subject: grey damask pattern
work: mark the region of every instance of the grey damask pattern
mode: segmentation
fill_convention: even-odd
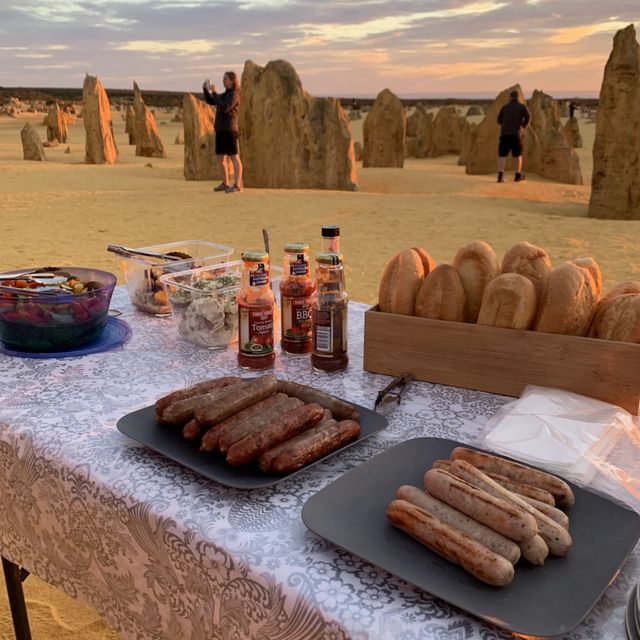
[[[241,639],[288,640],[396,639],[401,640],[495,640],[512,636],[470,617],[393,576],[316,537],[304,528],[300,515],[304,501],[341,474],[404,439],[429,435],[471,441],[485,421],[506,399],[492,395],[422,383],[414,385],[391,416],[387,430],[274,487],[249,492],[219,486],[125,438],[114,428],[119,416],[149,404],[168,391],[236,370],[235,350],[211,351],[180,340],[169,318],[156,318],[133,311],[123,288],[117,288],[113,303],[135,330],[126,347],[108,353],[63,360],[34,360],[0,356],[0,509],[0,547],[3,554],[64,591],[93,605],[126,639],[181,640]],[[279,358],[276,372],[368,406],[387,379],[362,372],[363,305],[352,305],[350,316],[350,369],[342,375],[326,376],[311,371],[305,358]],[[563,640],[622,638],[624,604],[640,565],[636,550],[619,576],[581,626]]]

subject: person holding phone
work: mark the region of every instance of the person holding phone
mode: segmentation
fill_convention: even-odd
[[[214,85],[207,79],[203,84],[203,90],[205,102],[216,107],[214,127],[216,135],[215,146],[216,157],[219,165],[222,180],[221,184],[214,188],[215,192],[237,193],[242,191],[242,165],[238,148],[239,129],[238,124],[238,117],[240,102],[240,90],[239,81],[236,73],[232,71],[226,71],[223,77],[224,93],[218,94]],[[229,185],[229,177],[228,166],[226,160],[228,156],[231,160],[234,173],[234,185]]]

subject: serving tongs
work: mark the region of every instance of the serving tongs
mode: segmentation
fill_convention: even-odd
[[[169,261],[182,261],[186,258],[172,255],[137,249],[134,249],[118,245],[113,245],[109,244],[107,247],[107,251],[111,252],[124,257],[134,257],[138,256],[149,257]]]
[[[395,400],[396,404],[400,404],[403,395],[409,385],[415,378],[407,372],[396,377],[388,384],[384,388],[378,392],[376,400],[374,404],[374,411],[377,411],[381,404],[391,398]]]
[[[42,272],[39,268],[25,271],[5,273],[1,274],[0,279],[5,280],[24,280],[28,282],[35,282],[43,286],[60,284],[66,281],[66,277],[54,272]],[[52,289],[36,289],[19,287],[8,285],[0,285],[0,292],[15,294],[15,293],[45,295],[59,295],[64,292],[60,288]],[[49,280],[53,282],[46,282]]]

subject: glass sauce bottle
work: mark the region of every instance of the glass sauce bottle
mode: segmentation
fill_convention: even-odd
[[[279,285],[281,296],[281,345],[283,352],[290,354],[306,354],[312,351],[311,295],[315,290],[315,284],[310,274],[309,255],[309,246],[304,243],[292,243],[286,245],[283,263],[284,271],[284,276]]]
[[[348,364],[347,345],[348,324],[347,320],[348,304],[348,297],[344,287],[343,257],[340,253],[323,252],[316,257],[316,283],[317,289],[312,298],[313,340],[313,346],[311,361],[313,368],[320,371],[331,372],[340,371],[346,368]]]
[[[273,325],[275,297],[270,284],[270,269],[269,256],[266,252],[256,251],[242,253],[243,267],[241,289],[237,297],[238,307],[238,320],[239,342],[238,365],[247,369],[264,369],[272,366],[275,362],[274,341],[274,329]]]
[[[322,252],[329,252],[339,254],[340,252],[340,230],[339,226],[333,225],[322,225]]]

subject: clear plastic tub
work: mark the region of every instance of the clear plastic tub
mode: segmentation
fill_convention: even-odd
[[[221,264],[161,276],[160,280],[164,288],[179,335],[184,339],[197,345],[210,348],[224,348],[238,341],[238,316],[236,299],[240,289],[242,261],[238,260]],[[271,266],[272,287],[278,299],[279,295],[278,283],[282,276],[282,268]],[[274,315],[274,328],[279,326],[278,306]]]
[[[192,257],[179,261],[166,262],[152,258],[138,257],[120,257],[120,262],[132,304],[141,311],[152,314],[162,315],[171,313],[171,307],[168,302],[160,278],[163,274],[172,274],[220,263],[226,262],[235,250],[229,247],[199,240],[188,240],[171,243],[138,248],[142,250],[163,253],[180,252]]]

